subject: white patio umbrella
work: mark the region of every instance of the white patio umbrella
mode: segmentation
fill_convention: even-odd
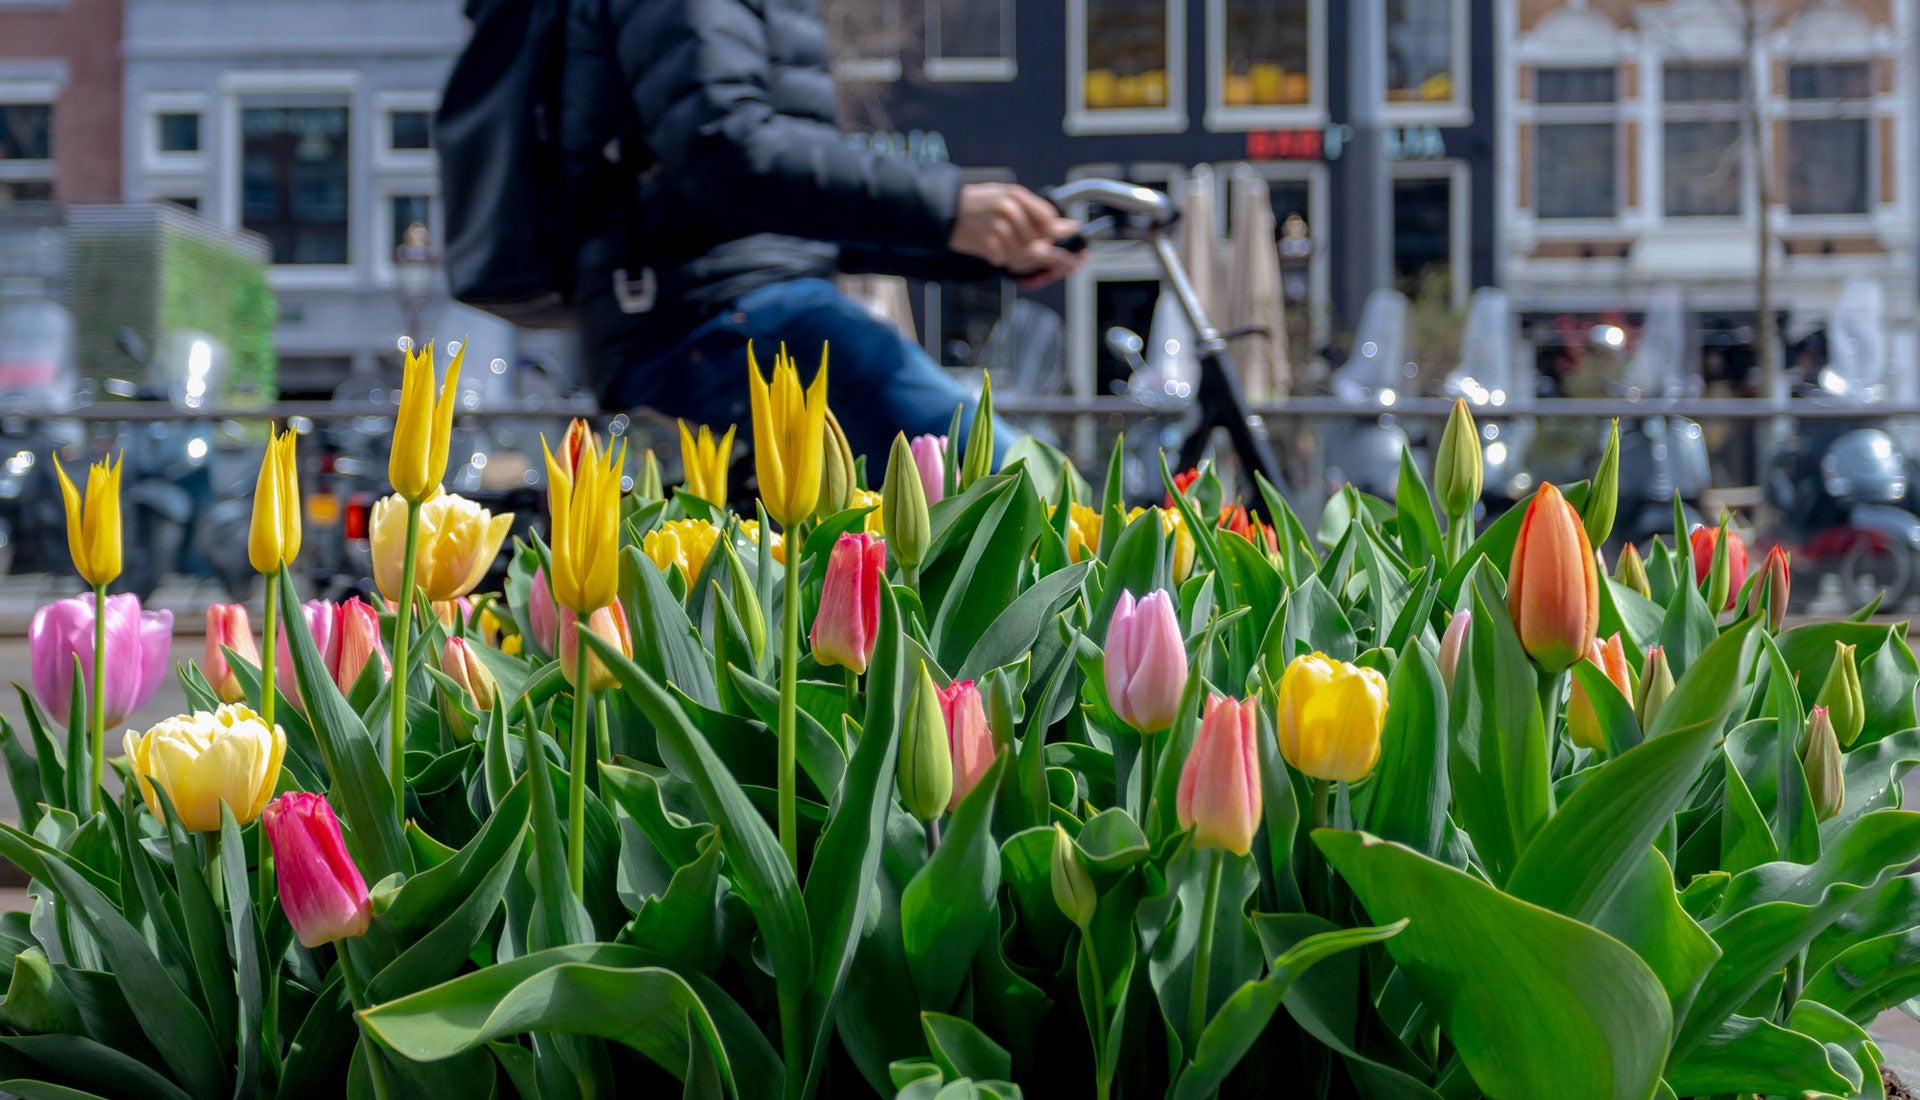
[[[1227,280],[1224,328],[1253,330],[1233,341],[1230,349],[1249,402],[1260,403],[1284,396],[1290,391],[1291,379],[1275,222],[1267,180],[1243,165],[1234,172],[1231,183],[1233,237],[1231,269]]]
[[[862,274],[838,276],[838,283],[842,292],[863,306],[876,317],[893,325],[910,341],[918,342],[911,305],[910,290],[906,279],[896,275]]]
[[[1216,185],[1212,169],[1205,164],[1194,167],[1178,197],[1181,213],[1178,244],[1181,261],[1194,285],[1197,297],[1216,327],[1225,327],[1222,293],[1225,287],[1225,261],[1216,213]]]

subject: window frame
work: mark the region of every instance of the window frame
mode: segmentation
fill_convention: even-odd
[[[996,0],[1001,10],[1001,54],[997,57],[948,57],[935,54],[938,41],[941,0],[927,0],[925,7],[925,47],[923,71],[928,80],[938,82],[1005,82],[1014,80],[1018,74],[1016,44],[1016,0]]]
[[[286,96],[325,96],[339,102],[312,106],[343,106],[348,112],[347,141],[348,152],[347,259],[341,264],[269,264],[269,285],[277,289],[342,288],[358,285],[363,278],[369,228],[354,197],[367,185],[365,117],[370,108],[361,94],[360,74],[353,70],[232,70],[221,75],[221,94],[217,110],[221,169],[214,185],[219,201],[218,222],[236,230],[244,230],[241,206],[243,138],[240,121],[244,107],[272,105],[247,102]]]
[[[397,112],[424,112],[431,115],[437,106],[439,96],[433,90],[387,90],[376,92],[372,98],[371,110],[373,114],[373,163],[377,171],[416,172],[430,170],[438,163],[434,149],[398,149],[393,146],[392,115]]]
[[[1390,171],[1390,184],[1405,180],[1423,180],[1444,179],[1448,181],[1448,250],[1449,296],[1455,309],[1465,309],[1472,288],[1471,254],[1472,210],[1472,170],[1468,161],[1457,157],[1431,160],[1412,160],[1393,162]]]
[[[1874,65],[1885,54],[1869,51],[1780,52],[1773,57],[1784,69],[1785,80],[1767,92],[1769,126],[1786,145],[1784,163],[1776,162],[1782,170],[1776,182],[1779,193],[1776,203],[1781,212],[1797,230],[1815,230],[1826,226],[1854,229],[1873,218],[1882,206],[1899,202],[1899,196],[1881,194],[1880,165],[1887,151],[1882,148],[1879,121],[1884,118],[1900,119],[1898,107],[1890,104],[1901,92],[1882,93],[1875,82]],[[1790,136],[1793,122],[1827,122],[1856,120],[1864,124],[1865,148],[1865,202],[1862,211],[1841,213],[1795,213],[1792,208],[1788,184],[1795,153]],[[1808,99],[1790,98],[1792,71],[1797,66],[1861,65],[1867,69],[1867,94],[1859,97]]]
[[[58,201],[57,184],[58,144],[54,129],[58,121],[61,80],[22,79],[18,80],[0,80],[0,105],[15,106],[47,106],[49,114],[48,156],[44,158],[0,160],[0,183],[44,183],[49,187],[50,201]]]
[[[209,107],[209,97],[200,91],[165,91],[144,93],[139,100],[141,132],[141,162],[143,173],[150,176],[174,174],[195,177],[204,173],[211,147],[218,138],[218,121]],[[199,148],[195,151],[163,151],[160,145],[162,115],[195,113],[200,116]],[[159,188],[172,194],[173,188],[162,183]]]
[[[397,280],[393,241],[399,228],[394,217],[393,200],[406,197],[425,197],[429,205],[428,229],[431,246],[438,252],[441,248],[444,236],[444,204],[440,197],[437,176],[422,175],[381,178],[373,188],[375,208],[374,227],[376,237],[369,249],[373,280],[382,287],[394,287]]]
[[[1066,0],[1067,43],[1067,101],[1062,130],[1069,135],[1126,134],[1166,134],[1186,132],[1189,125],[1186,97],[1186,5],[1179,0],[1165,0],[1167,103],[1159,107],[1089,108],[1085,102],[1085,84],[1087,73],[1087,0]]]
[[[1668,123],[1733,122],[1736,126],[1736,142],[1744,141],[1746,81],[1757,80],[1754,66],[1736,54],[1696,54],[1662,56],[1654,67],[1649,65],[1647,95],[1651,115],[1658,121],[1658,137],[1650,144],[1659,169],[1653,174],[1659,195],[1647,197],[1656,222],[1692,228],[1707,228],[1739,225],[1749,222],[1756,202],[1752,174],[1743,157],[1736,184],[1738,195],[1736,210],[1730,214],[1674,214],[1667,209],[1668,158],[1667,131]],[[1738,98],[1731,100],[1707,100],[1671,101],[1666,96],[1668,72],[1675,67],[1698,68],[1730,68],[1738,72],[1743,83]],[[1657,68],[1657,85],[1650,79]]]
[[[865,83],[885,83],[900,80],[903,71],[901,60],[901,30],[905,26],[902,0],[880,0],[895,41],[890,55],[881,55],[845,58],[832,65],[832,73],[836,80]]]
[[[1224,100],[1226,68],[1226,0],[1207,0],[1205,13],[1207,42],[1207,100],[1202,123],[1210,132],[1235,132],[1259,129],[1312,129],[1327,125],[1327,0],[1306,0],[1309,96],[1305,104],[1255,105],[1227,105]]]
[[[1383,122],[1398,126],[1428,124],[1446,128],[1469,126],[1472,121],[1471,94],[1471,13],[1467,0],[1448,0],[1450,8],[1450,98],[1442,101],[1394,101],[1383,92],[1381,105]],[[1379,60],[1383,80],[1387,69],[1386,38],[1382,35]]]
[[[1627,213],[1626,196],[1628,192],[1623,121],[1630,116],[1633,100],[1622,95],[1620,58],[1595,59],[1570,59],[1565,63],[1543,64],[1531,61],[1533,87],[1522,112],[1516,112],[1517,121],[1529,127],[1529,154],[1533,161],[1525,167],[1531,194],[1522,196],[1527,215],[1545,236],[1590,234],[1597,228],[1616,228]],[[1606,125],[1612,128],[1614,205],[1610,214],[1566,216],[1543,214],[1541,204],[1541,180],[1542,130],[1559,125]],[[1608,70],[1614,73],[1614,95],[1609,101],[1541,104],[1537,98],[1540,71],[1546,70]]]

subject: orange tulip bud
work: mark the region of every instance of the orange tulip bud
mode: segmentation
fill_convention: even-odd
[[[1544,669],[1557,672],[1574,664],[1592,644],[1598,627],[1598,578],[1594,558],[1581,516],[1551,483],[1544,482],[1527,508],[1515,546],[1508,578],[1507,604],[1524,650]]]
[[[1599,751],[1605,747],[1605,739],[1594,707],[1579,679],[1574,678],[1567,709],[1568,732],[1576,745]],[[1621,636],[1617,632],[1604,642],[1593,638],[1585,658],[1601,669],[1626,698],[1632,698],[1631,680]]]

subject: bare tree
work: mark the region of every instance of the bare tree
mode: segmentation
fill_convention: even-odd
[[[1757,206],[1755,287],[1757,318],[1755,343],[1763,394],[1770,398],[1784,393],[1783,367],[1776,314],[1772,304],[1771,259],[1773,244],[1770,216],[1774,193],[1773,158],[1768,155],[1763,128],[1767,125],[1761,95],[1761,82],[1752,77],[1751,66],[1759,51],[1760,39],[1765,27],[1759,0],[1741,0],[1742,55],[1748,70],[1743,80],[1744,146],[1754,179]]]

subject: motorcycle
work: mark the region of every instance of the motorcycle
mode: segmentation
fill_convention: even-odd
[[[1702,499],[1710,486],[1711,477],[1704,433],[1697,421],[1674,415],[1624,416],[1620,419],[1620,505],[1609,547],[1609,559],[1627,542],[1644,547],[1654,536],[1672,537],[1676,494],[1687,529],[1702,522]],[[1629,403],[1697,396],[1699,380],[1686,365],[1685,314],[1680,288],[1669,285],[1655,288],[1638,344],[1617,394]]]
[[[1332,394],[1368,413],[1350,426],[1330,434],[1323,447],[1327,483],[1331,486],[1351,484],[1362,492],[1389,501],[1396,499],[1402,456],[1413,445],[1392,411],[1407,383],[1405,348],[1408,300],[1397,290],[1382,289],[1371,292],[1364,305],[1350,357],[1328,377]]]

